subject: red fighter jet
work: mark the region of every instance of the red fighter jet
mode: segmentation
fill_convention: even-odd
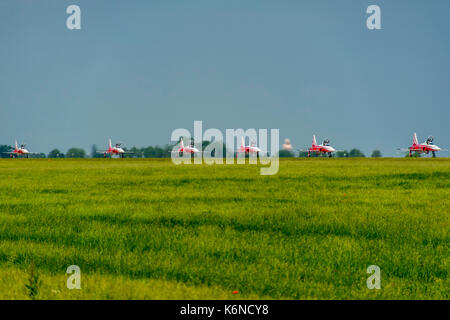
[[[330,141],[329,139],[324,139],[323,143],[321,145],[317,145],[316,138],[314,134],[313,136],[312,145],[309,149],[305,150],[298,150],[304,152],[308,151],[308,157],[310,157],[312,152],[319,154],[328,154],[329,157],[332,157],[332,152],[338,152],[334,148],[329,145]]]
[[[29,152],[25,147],[26,145],[22,143],[19,149],[18,145],[16,140],[15,142],[15,147],[13,151],[9,152],[4,152],[2,153],[9,154],[10,154],[10,157],[13,158],[21,156],[26,158],[30,158],[29,157],[30,154],[34,154],[36,153]]]
[[[132,154],[132,152],[128,152],[126,151],[122,148],[120,143],[116,143],[115,147],[112,147],[112,143],[110,138],[109,140],[108,149],[103,151],[97,151],[97,153],[102,153],[104,156],[105,158],[108,154],[111,155],[117,155],[121,158],[124,158],[124,155],[127,154]]]
[[[446,151],[446,149],[442,149],[436,145],[433,144],[434,137],[430,136],[429,136],[425,142],[419,144],[416,133],[414,133],[413,136],[413,142],[412,146],[407,149],[397,149],[399,150],[409,152],[409,156],[412,157],[413,152],[429,154],[431,152],[433,157],[436,157],[436,152],[439,151]]]
[[[180,144],[178,149],[170,151],[169,152],[173,153],[178,156],[179,155],[181,156],[186,153],[187,154],[191,154],[191,156],[195,156],[193,155],[197,154],[201,152],[191,144],[190,146],[184,146],[184,143],[182,137],[180,140]]]
[[[238,148],[238,153],[252,154],[256,154],[258,157],[262,151],[262,150],[255,145],[255,142],[252,142],[251,145],[246,146],[244,137],[241,137],[241,145],[239,149]]]

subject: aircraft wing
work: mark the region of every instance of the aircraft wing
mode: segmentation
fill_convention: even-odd
[[[108,150],[97,150],[96,153],[103,154],[108,152]],[[134,154],[135,152],[126,151],[121,154]]]
[[[419,149],[415,149],[403,148],[397,148],[397,152],[400,153],[416,152],[421,152],[424,150]]]

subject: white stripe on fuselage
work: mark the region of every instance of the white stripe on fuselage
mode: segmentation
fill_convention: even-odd
[[[327,152],[332,152],[336,151],[333,147],[329,146],[326,146],[320,145],[317,147],[325,149]]]

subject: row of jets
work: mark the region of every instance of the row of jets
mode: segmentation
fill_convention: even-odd
[[[116,143],[114,147],[112,144],[111,139],[109,139],[108,149],[106,150],[98,150],[97,153],[102,154],[103,154],[105,158],[107,155],[117,155],[122,158],[123,158],[125,154],[132,154],[132,152],[125,151],[121,146],[121,143]],[[19,148],[16,140],[15,142],[15,149],[10,152],[2,152],[5,154],[10,154],[11,159],[12,158],[21,156],[29,159],[29,155],[35,154],[39,154],[38,153],[32,152],[26,149],[26,144],[21,144]]]
[[[433,143],[434,138],[430,136],[423,143],[419,143],[417,137],[416,133],[414,133],[412,146],[406,149],[398,148],[397,150],[404,152],[409,152],[409,156],[412,157],[413,153],[423,153],[427,154],[431,153],[436,158],[436,151],[447,151],[446,149],[442,149]],[[305,150],[297,150],[303,152],[308,152],[308,157],[310,157],[312,153],[319,154],[325,154],[332,158],[333,153],[340,151],[330,146],[330,139],[325,139],[322,144],[317,144],[315,134],[312,140],[312,146]],[[109,155],[116,155],[122,158],[127,154],[133,154],[123,149],[120,143],[116,143],[113,147],[110,138],[109,140],[108,149],[102,151],[100,150],[96,153],[101,153],[105,157]],[[11,158],[20,156],[28,158],[32,154],[37,154],[27,150],[25,144],[21,144],[19,148],[16,140],[14,150],[10,152],[3,152],[6,154],[10,154]],[[264,152],[253,143],[250,145],[245,145],[244,137],[241,138],[241,144],[237,153],[254,154],[258,155]],[[185,146],[182,138],[179,147],[177,150],[169,151],[178,154],[183,154],[185,153],[194,155],[199,153],[202,151],[192,145]]]
[[[433,157],[436,157],[436,151],[447,151],[446,149],[442,149],[433,143],[434,138],[430,136],[425,142],[419,144],[416,133],[414,133],[412,146],[406,149],[398,148],[397,150],[404,152],[409,152],[409,156],[412,157],[413,153],[423,153],[427,154],[432,153]],[[312,144],[309,148],[304,150],[300,149],[296,150],[302,152],[307,152],[307,156],[311,158],[311,154],[324,154],[329,156],[327,157],[332,157],[333,153],[343,151],[341,150],[337,150],[330,145],[330,140],[325,138],[321,144],[317,144],[315,135],[313,135]],[[259,155],[263,151],[254,144],[245,146],[244,139],[242,136],[241,141],[241,145],[239,149],[238,148],[238,153],[253,154]],[[185,153],[196,154],[201,152],[199,150],[193,146],[189,146],[185,147],[182,139],[178,150],[172,152],[179,153]]]

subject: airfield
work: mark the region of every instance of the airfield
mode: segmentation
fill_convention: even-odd
[[[450,158],[422,158],[346,159],[281,159],[278,175],[261,176],[259,165],[175,165],[168,159],[0,159],[0,299],[362,299],[449,299],[450,239]],[[81,289],[68,290],[66,268],[75,264],[81,268]],[[368,290],[366,283],[370,264],[381,268],[381,289]]]

